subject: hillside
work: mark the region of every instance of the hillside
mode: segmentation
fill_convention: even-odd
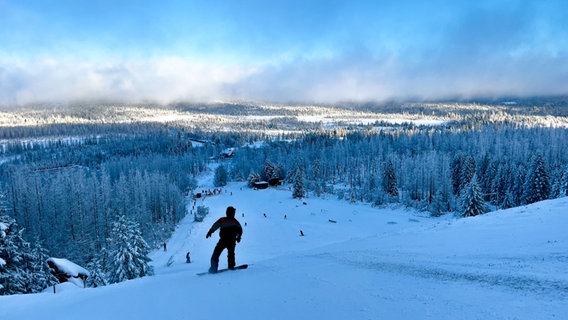
[[[299,201],[291,198],[291,193],[285,189],[251,190],[240,184],[230,184],[221,195],[199,200],[197,204],[209,206],[211,214],[201,223],[193,223],[191,215],[184,218],[167,244],[168,251],[159,250],[151,254],[157,275],[96,289],[68,290],[55,294],[48,293],[0,297],[0,319],[236,319],[538,319],[568,319],[568,277],[565,270],[568,259],[568,232],[566,234],[568,198],[556,199],[467,219],[449,217],[435,218],[401,208],[381,209],[332,199],[309,198]],[[237,247],[237,263],[251,263],[248,270],[201,276],[195,274],[207,270],[210,256],[218,236],[205,240],[206,231],[216,219],[222,216],[228,204],[237,207],[237,217],[244,226],[243,240]],[[187,250],[191,251],[192,264],[184,263]],[[219,267],[226,267],[226,257],[222,255]],[[210,188],[210,182],[202,181],[203,188]]]

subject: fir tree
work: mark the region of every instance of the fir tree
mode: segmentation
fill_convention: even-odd
[[[448,210],[448,205],[447,201],[444,196],[442,190],[438,190],[435,194],[429,208],[432,215],[437,217],[440,216]]]
[[[492,190],[490,200],[491,198],[492,203],[498,206],[501,206],[506,196],[507,191],[507,187],[511,185],[511,172],[510,167],[508,163],[502,163],[498,170],[496,175],[495,175],[492,183],[491,190]]]
[[[488,153],[485,154],[481,159],[477,168],[477,175],[482,194],[484,194],[484,198],[486,201],[489,200],[489,195],[491,192],[491,184],[492,180],[488,178],[493,176],[494,172],[494,168]]]
[[[511,192],[507,192],[501,204],[501,208],[506,209],[514,207],[514,197],[512,193]]]
[[[110,283],[115,283],[149,275],[153,273],[152,267],[148,264],[151,260],[148,256],[150,250],[143,238],[138,224],[122,215],[113,224],[109,241],[111,248],[109,255],[109,266],[108,275]]]
[[[463,189],[461,193],[461,198],[462,216],[467,217],[479,215],[487,212],[486,205],[482,196],[480,188],[477,182],[476,176],[474,175],[471,180]]]
[[[28,282],[30,276],[26,268],[26,264],[29,260],[29,245],[22,237],[23,229],[20,229],[13,218],[5,215],[0,215],[0,295],[5,295],[30,292]]]
[[[108,283],[105,272],[103,267],[105,258],[102,256],[106,255],[106,251],[103,251],[100,256],[94,259],[87,264],[87,269],[90,274],[87,280],[86,285],[89,287],[97,287],[106,286]]]
[[[275,166],[269,161],[265,161],[263,167],[261,178],[263,181],[267,181],[273,177],[275,173]]]
[[[466,155],[468,156],[464,156],[462,164],[461,177],[461,186],[464,186],[468,184],[476,173],[476,162],[472,155]]]
[[[512,183],[509,189],[509,193],[511,194],[511,203],[513,207],[521,205],[523,192],[524,184],[526,178],[527,170],[525,166],[521,162],[514,167],[512,174],[513,178]]]
[[[454,195],[460,196],[461,190],[468,184],[476,172],[476,163],[474,158],[470,155],[457,155],[453,160],[450,166],[451,172],[451,179],[453,190]]]
[[[389,160],[386,165],[383,172],[383,187],[385,192],[389,197],[394,198],[398,197],[399,193],[398,190],[398,186],[395,169],[393,164],[391,160]]]
[[[553,198],[558,198],[560,197],[562,192],[561,187],[563,176],[563,168],[556,168],[551,172],[550,181],[551,179],[550,194],[550,198],[555,199]]]
[[[298,165],[297,165],[294,171],[293,176],[293,195],[292,193],[293,198],[295,198],[300,199],[304,197],[304,173],[302,168]]]
[[[31,259],[28,265],[31,273],[31,277],[29,283],[29,291],[34,293],[43,291],[46,288],[58,282],[56,278],[51,274],[47,261],[49,257],[47,250],[43,247],[42,243],[38,237],[34,242],[31,247]]]
[[[463,157],[462,155],[459,155],[455,156],[450,165],[451,176],[452,190],[454,195],[459,196],[460,192],[462,188],[462,169]]]
[[[250,188],[253,188],[255,183],[259,182],[261,179],[259,175],[253,171],[251,171],[247,180],[247,183]]]
[[[560,197],[568,196],[568,165],[567,165],[563,173],[560,185],[559,194]]]
[[[284,179],[286,175],[284,168],[282,164],[278,164],[274,172],[273,177],[275,178]]]
[[[312,166],[313,180],[313,188],[315,195],[319,197],[322,193],[322,189],[320,179],[321,181],[321,163],[319,159],[315,159]]]
[[[549,176],[547,171],[545,162],[543,156],[540,154],[536,154],[531,162],[531,166],[527,175],[523,190],[523,195],[522,199],[524,204],[529,204],[548,199],[550,194]]]
[[[226,186],[227,184],[228,173],[224,165],[220,165],[215,169],[214,178],[214,185],[215,187],[219,187]]]

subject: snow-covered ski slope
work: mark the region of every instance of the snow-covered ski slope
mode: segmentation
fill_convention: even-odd
[[[210,206],[210,215],[201,223],[193,223],[191,215],[185,218],[167,244],[167,251],[157,250],[152,255],[157,275],[100,288],[69,290],[56,294],[48,293],[0,297],[0,319],[22,320],[31,319],[344,319],[568,319],[568,197],[470,218],[458,219],[451,217],[431,218],[423,214],[401,208],[381,209],[359,204],[355,205],[332,198],[295,200],[287,189],[250,190],[242,184],[230,184],[221,194],[198,200],[196,204]],[[237,264],[250,263],[250,269],[200,277],[195,274],[208,270],[210,256],[219,234],[205,240],[206,232],[214,221],[223,215],[228,205],[235,206],[244,230],[242,241],[237,246]],[[185,264],[185,253],[191,251],[192,264]],[[226,267],[226,255],[222,254],[220,268]]]

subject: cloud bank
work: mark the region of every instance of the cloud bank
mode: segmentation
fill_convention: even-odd
[[[352,1],[285,1],[268,4],[256,1],[230,2],[171,2],[171,8],[150,1],[135,12],[127,2],[110,11],[103,5],[93,1],[88,10],[80,10],[82,5],[57,8],[44,4],[39,8],[20,7],[18,1],[0,0],[0,105],[21,105],[45,102],[66,102],[92,100],[139,102],[209,101],[223,99],[239,99],[281,102],[315,102],[408,100],[568,94],[568,28],[568,3],[561,0],[537,1],[529,0],[481,1]]]
[[[227,98],[222,89],[225,85],[235,83],[252,72],[250,68],[214,65],[173,57],[146,60],[110,62],[86,62],[48,58],[0,65],[0,100],[4,104],[22,105],[43,102],[67,102],[93,100],[134,102],[147,101],[163,103],[181,100],[207,100],[213,98]]]
[[[268,64],[252,66],[224,65],[194,61],[176,57],[159,58],[139,61],[91,62],[45,59],[0,65],[0,103],[6,105],[21,105],[45,102],[66,102],[92,100],[135,102],[150,101],[164,104],[177,101],[208,101],[222,99],[240,99],[282,102],[301,101],[311,102],[364,101],[397,99],[407,100],[509,96],[523,96],[565,94],[568,81],[568,59],[564,56],[555,57],[523,56],[515,58],[508,56],[495,56],[477,60],[458,59],[444,56],[426,62],[414,63],[388,56],[376,56],[358,53],[325,59],[309,60],[296,60],[276,65]]]

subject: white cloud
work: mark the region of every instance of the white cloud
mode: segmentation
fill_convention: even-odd
[[[21,105],[42,102],[60,102],[94,100],[127,101],[150,101],[165,103],[180,100],[204,100],[220,98],[226,98],[224,91],[227,84],[233,83],[254,72],[253,68],[208,63],[173,57],[165,57],[145,60],[110,62],[104,62],[61,60],[50,58],[37,59],[29,61],[20,61],[0,62],[0,78],[3,84],[0,88],[0,103]]]
[[[481,58],[439,54],[419,59],[390,55],[378,56],[359,52],[335,57],[290,60],[280,64],[234,65],[171,57],[115,62],[79,61],[51,58],[22,61],[0,62],[0,104],[25,104],[43,102],[60,102],[94,100],[137,102],[146,101],[165,103],[176,101],[209,101],[219,99],[244,99],[286,102],[294,101],[315,102],[360,101],[398,99],[434,99],[513,95],[523,96],[557,94],[566,94],[565,84],[568,80],[568,57],[533,53],[517,56],[498,54]]]

